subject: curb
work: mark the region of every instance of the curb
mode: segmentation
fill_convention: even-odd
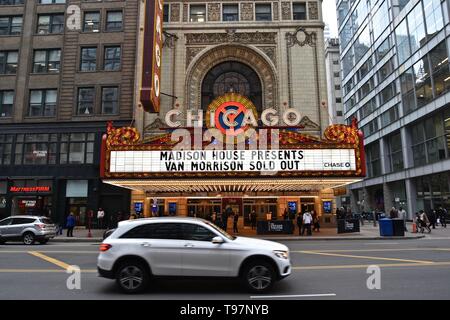
[[[406,236],[402,237],[390,236],[382,237],[378,236],[368,237],[361,236],[348,238],[346,237],[290,237],[252,237],[256,239],[274,241],[278,240],[281,241],[332,241],[365,240],[409,240],[420,239],[425,237],[425,235],[418,235],[416,236]],[[100,243],[104,240],[101,238],[55,238],[50,240],[50,242],[71,243]]]

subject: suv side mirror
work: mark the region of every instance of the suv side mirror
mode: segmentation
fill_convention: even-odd
[[[217,236],[213,238],[212,241],[213,244],[220,244],[224,243],[224,239],[222,237],[218,236]]]

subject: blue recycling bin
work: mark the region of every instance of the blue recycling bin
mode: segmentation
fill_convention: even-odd
[[[393,222],[391,219],[387,218],[383,218],[379,220],[379,224],[380,236],[393,236],[394,234]]]

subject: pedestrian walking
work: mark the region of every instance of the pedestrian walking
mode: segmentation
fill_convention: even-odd
[[[283,219],[286,220],[288,220],[289,217],[287,208],[285,208],[283,215]]]
[[[252,230],[256,229],[256,214],[255,210],[252,210],[251,215],[250,213],[251,228]]]
[[[320,231],[320,223],[319,218],[316,214],[315,218],[313,218],[313,231],[321,232]]]
[[[395,207],[392,207],[390,211],[390,217],[391,219],[395,219],[398,218],[398,212]]]
[[[423,233],[425,227],[428,231],[428,233],[431,233],[430,222],[430,221],[426,213],[422,210],[420,210],[420,214],[419,215],[421,231]]]
[[[76,222],[75,218],[73,213],[71,212],[67,218],[66,224],[67,230],[67,237],[73,237],[73,230],[75,226]]]
[[[104,222],[105,213],[103,209],[101,208],[99,208],[97,212],[97,219],[98,227],[99,229],[103,229],[104,228],[104,224],[103,220]]]
[[[446,228],[446,218],[447,210],[440,206],[437,213],[438,213],[439,219],[442,227]]]
[[[308,212],[304,212],[306,213],[303,216],[303,224],[302,237],[304,234],[305,228],[307,232],[307,236],[312,236],[311,225],[313,221],[312,215]]]
[[[239,216],[237,212],[235,214],[234,212],[233,223],[233,231],[234,233],[238,233],[238,222]]]
[[[227,231],[228,221],[229,214],[228,210],[223,210],[222,217],[222,221],[223,227],[222,225],[223,230]]]
[[[297,218],[297,223],[299,235],[300,236],[302,235],[303,219],[302,213],[300,212],[299,211]]]
[[[436,228],[436,224],[437,218],[436,210],[431,210],[429,216],[428,215],[430,225],[435,229]]]
[[[403,220],[404,226],[404,231],[407,232],[408,232],[406,225],[407,216],[407,212],[402,208],[404,207],[400,207],[399,210],[399,218]]]

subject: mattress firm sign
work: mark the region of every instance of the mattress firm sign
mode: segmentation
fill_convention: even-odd
[[[355,149],[294,149],[292,150],[220,150],[148,151],[111,151],[110,158],[110,172],[115,173],[182,172],[231,172],[235,171],[246,172],[271,171],[349,171],[356,170]]]

